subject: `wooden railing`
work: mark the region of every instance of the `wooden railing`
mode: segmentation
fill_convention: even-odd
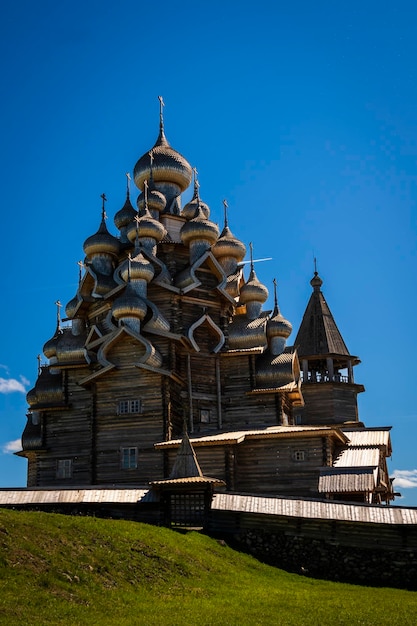
[[[319,373],[313,374],[309,372],[307,380],[305,380],[303,375],[301,372],[301,378],[302,382],[309,383],[333,382],[349,383],[349,377],[345,375],[336,374],[331,377],[326,373],[324,374]]]

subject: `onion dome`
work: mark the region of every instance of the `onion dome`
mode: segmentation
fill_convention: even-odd
[[[36,387],[33,387],[26,395],[26,400],[29,406],[30,407],[35,406],[37,403],[37,396]]]
[[[267,299],[269,294],[268,290],[258,279],[255,272],[253,262],[253,246],[250,242],[250,254],[251,268],[248,280],[242,287],[240,291],[240,304],[248,304],[252,303],[263,304]]]
[[[131,283],[128,283],[124,294],[116,299],[112,308],[112,315],[117,320],[121,320],[125,318],[135,318],[141,320],[145,317],[147,310],[147,306],[143,300],[136,295]]]
[[[172,148],[165,137],[162,112],[163,101],[160,96],[160,131],[156,142],[151,151],[144,154],[137,162],[134,169],[134,180],[137,187],[142,190],[144,181],[150,179],[151,169],[154,182],[171,183],[175,183],[183,192],[189,185],[192,178],[192,170],[190,165],[186,159],[178,152]]]
[[[279,337],[287,339],[290,335],[292,331],[292,326],[290,322],[284,318],[280,312],[278,305],[276,287],[277,284],[274,278],[274,290],[275,304],[273,312],[270,318],[267,323],[267,328],[266,330],[268,339],[271,339],[275,337]]]
[[[210,244],[214,244],[217,240],[219,236],[219,230],[217,225],[206,218],[202,209],[199,205],[196,214],[194,218],[184,224],[181,229],[181,238],[184,244],[188,244],[195,240],[203,240]]]
[[[260,316],[251,319],[244,315],[235,315],[228,327],[228,348],[231,350],[238,350],[258,348],[265,348],[267,343],[265,333],[266,315],[262,311]]]
[[[120,243],[118,239],[109,233],[105,222],[106,216],[104,208],[104,203],[106,199],[103,193],[103,199],[102,218],[100,226],[97,232],[93,235],[87,238],[83,247],[85,253],[89,258],[97,254],[107,254],[117,256],[120,248]]]
[[[125,282],[129,282],[129,278],[134,281],[137,280],[145,280],[148,284],[154,276],[155,271],[152,265],[142,254],[139,249],[134,251],[138,253],[133,258],[129,259],[128,263],[124,263],[123,269],[121,270],[120,275]]]
[[[241,262],[246,254],[246,247],[241,241],[234,237],[228,226],[225,226],[219,238],[213,247],[213,253],[216,258],[229,257],[235,258],[237,262]]]
[[[199,196],[199,184],[197,178],[197,173],[194,167],[194,191],[193,198],[186,204],[182,210],[181,215],[182,216],[189,220],[193,219],[196,215],[197,209],[200,207],[207,220],[211,212],[210,211],[209,207],[206,203],[202,202]]]
[[[314,289],[316,291],[320,291],[320,289],[323,283],[322,279],[319,276],[317,271],[315,271],[314,274],[313,278],[311,279],[310,284]]]
[[[240,304],[246,304],[252,302],[256,302],[263,303],[267,300],[268,296],[268,289],[259,281],[252,266],[248,281],[243,285],[240,291]]]
[[[209,206],[198,198],[193,197],[192,200],[185,205],[181,212],[181,216],[182,216],[189,220],[195,217],[197,209],[200,207],[207,220],[210,214],[210,210]]]
[[[145,238],[150,238],[157,242],[161,241],[166,234],[166,230],[162,224],[157,219],[153,218],[148,209],[145,208],[141,216],[137,218],[137,222],[132,223],[127,233],[129,240],[133,243],[138,235],[139,239]]]
[[[86,337],[85,333],[74,333],[69,329],[64,329],[64,331],[60,337],[57,346],[57,359],[59,364],[68,363],[86,363],[85,352],[85,341]],[[82,323],[82,320],[78,320]]]
[[[296,389],[299,377],[299,368],[298,359],[293,348],[285,348],[283,352],[277,355],[267,351],[257,359],[255,368],[256,386],[262,389],[275,389],[289,385]]]
[[[57,332],[53,337],[46,342],[43,347],[43,353],[47,359],[51,360],[52,359],[56,358],[57,348],[57,343],[59,336]]]
[[[57,348],[57,344],[60,337],[62,333],[61,324],[60,309],[62,305],[59,300],[55,303],[57,307],[57,323],[55,332],[52,338],[45,343],[43,347],[43,352],[46,358],[50,360],[50,362],[56,362]]]
[[[153,169],[154,178],[155,182],[172,182],[179,186],[182,192],[189,186],[192,177],[191,172],[191,167],[187,160],[178,152],[171,147],[164,134],[162,129],[152,150],[154,156]],[[149,179],[150,171],[150,159],[148,151],[137,162],[134,169],[134,180],[137,187],[141,189],[144,181]]]
[[[136,214],[136,211],[132,205],[130,200],[130,196],[129,187],[127,187],[126,199],[124,204],[122,208],[115,214],[114,219],[114,223],[118,230],[123,231],[127,226],[134,218]]]
[[[152,189],[150,184],[148,192],[148,207],[150,212],[154,214],[163,212],[166,206],[166,199],[163,193],[159,191],[154,188]],[[142,192],[137,199],[137,206],[139,211],[143,211],[145,204],[144,193]]]
[[[53,374],[48,367],[41,367],[40,369],[38,378],[34,388],[28,392],[26,398],[28,403],[31,408],[41,405],[49,405],[62,402],[64,395],[63,397],[62,377],[60,373]]]
[[[65,308],[65,311],[67,318],[72,319],[74,316],[79,303],[79,299],[77,295],[75,295],[67,304]]]
[[[225,264],[231,266],[227,268],[232,272],[235,271],[238,262],[242,261],[246,253],[246,247],[241,241],[234,237],[228,226],[227,210],[228,206],[227,201],[223,200],[224,208],[224,228],[217,242],[213,247],[212,251],[215,257],[220,260],[224,259],[225,261],[230,259],[235,261],[234,263]]]

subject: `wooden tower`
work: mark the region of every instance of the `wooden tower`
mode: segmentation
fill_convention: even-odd
[[[323,425],[352,423],[358,423],[357,394],[364,391],[364,386],[354,382],[353,367],[361,362],[358,357],[351,355],[338,328],[321,289],[323,282],[316,270],[310,283],[313,290],[303,317],[295,342],[302,368],[302,390],[305,406],[296,409],[296,423]]]

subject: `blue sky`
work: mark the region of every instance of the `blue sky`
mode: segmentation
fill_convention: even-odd
[[[157,2],[92,0],[17,2],[4,0],[0,6],[1,124],[0,168],[2,201],[1,257],[3,270],[3,305],[0,311],[0,486],[24,486],[26,462],[12,455],[26,420],[25,392],[36,382],[37,355],[55,330],[55,300],[65,303],[75,294],[83,241],[98,229],[102,192],[108,196],[107,211],[111,218],[124,202],[125,174],[154,142],[158,131],[158,95],[165,97],[165,126],[168,139],[199,171],[201,198],[210,205],[212,219],[222,222],[222,198],[228,198],[230,228],[244,242],[253,241],[255,256],[274,258],[257,266],[258,277],[270,288],[276,275],[281,310],[297,330],[310,293],[314,256],[324,283],[322,288],[350,351],[362,359],[354,374],[367,390],[359,399],[360,418],[369,426],[392,425],[393,456],[389,467],[404,498],[395,503],[417,506],[417,401],[414,354],[417,345],[416,304],[417,139],[416,6],[413,1],[273,1]]]

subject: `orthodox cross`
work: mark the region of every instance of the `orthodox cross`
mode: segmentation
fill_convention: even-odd
[[[164,101],[162,96],[158,96],[158,98],[160,105],[160,127],[161,131],[162,131],[164,127],[163,118],[163,108],[165,105]]]
[[[200,184],[198,181],[198,172],[196,167],[193,167],[194,181],[194,197],[197,198],[198,202],[200,199],[199,191]]]
[[[274,291],[274,305],[276,310],[278,310],[277,292],[277,283],[276,278],[273,279]]]
[[[61,321],[60,310],[62,306],[62,304],[59,299],[55,303],[55,304],[57,307],[57,330],[60,331],[61,331]]]
[[[41,355],[39,354],[37,355],[38,367],[38,376],[41,372]]]
[[[154,157],[153,152],[152,150],[148,152],[150,159],[150,179],[152,185],[153,183],[153,167]]]
[[[127,194],[129,197],[130,193],[130,185],[131,177],[129,172],[126,172],[125,176],[126,176]]]
[[[140,217],[138,213],[137,215],[135,215],[134,219],[136,222],[136,234],[135,247],[138,247],[139,243],[139,225]]]
[[[128,254],[128,283],[130,283],[131,279],[131,267],[132,257],[130,251]]]
[[[226,199],[223,200],[224,210],[224,226],[227,227],[228,225],[228,217],[227,215],[228,203]]]
[[[148,211],[148,182],[146,179],[143,184],[144,184],[144,202],[145,212]]]
[[[249,243],[250,253],[250,259],[251,271],[254,271],[253,253],[253,246],[252,242]]]
[[[314,259],[314,272],[316,276],[318,274],[317,269],[317,260],[315,256]]]
[[[102,219],[106,221],[107,217],[105,209],[105,202],[107,202],[107,198],[105,194],[104,192],[100,197],[102,198]]]
[[[77,264],[79,267],[79,280],[81,283],[82,273],[82,269],[85,268],[85,265],[82,260],[79,260],[77,263]]]

